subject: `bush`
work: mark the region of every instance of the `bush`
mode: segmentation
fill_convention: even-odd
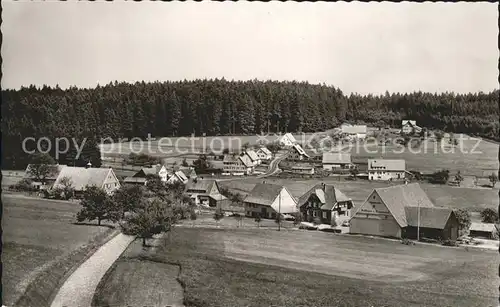
[[[482,222],[485,223],[495,223],[498,219],[498,214],[495,210],[490,208],[485,208],[481,213]]]
[[[37,190],[32,184],[31,180],[27,179],[23,179],[18,182],[10,186],[9,185],[9,190],[20,192],[33,192]]]
[[[458,246],[457,242],[454,240],[444,240],[442,243],[443,246]]]

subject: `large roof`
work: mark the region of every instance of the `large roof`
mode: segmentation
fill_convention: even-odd
[[[448,220],[453,213],[451,209],[447,208],[431,207],[406,207],[405,209],[407,225],[415,227],[419,226],[425,228],[444,229]],[[420,219],[419,216],[419,211],[420,209]]]
[[[73,167],[67,166],[62,168],[54,184],[54,188],[60,185],[63,178],[67,177],[71,180],[73,188],[77,191],[84,190],[86,186],[95,186],[101,188],[109,174],[113,170],[110,168],[93,168]]]
[[[50,180],[54,180],[57,179],[58,175],[62,168],[66,167],[66,165],[62,165],[57,164],[53,165],[48,165],[50,168],[50,172],[46,178],[46,179]],[[32,164],[29,164],[26,169],[24,177],[33,179],[33,176],[30,175],[31,170],[37,165]]]
[[[280,208],[273,206],[274,202],[279,195],[282,190],[288,190],[283,186],[273,184],[259,183],[261,184],[256,184],[252,191],[248,194],[244,200],[244,202],[263,205],[267,206],[271,206],[275,211],[283,213],[292,213],[297,211],[295,198],[289,193],[288,193],[293,200],[293,204],[283,202]]]
[[[406,165],[405,160],[399,159],[368,159],[368,170],[380,170],[401,171],[405,171],[406,169]]]
[[[187,185],[186,189],[187,191],[192,190],[205,191],[202,193],[208,193],[212,188],[215,183],[217,185],[216,181],[212,179],[205,179],[201,180],[192,181]]]
[[[325,164],[350,164],[351,162],[351,154],[349,153],[338,152],[334,153],[330,152],[324,152],[322,158],[322,163]]]
[[[352,199],[348,197],[342,192],[333,185],[329,184],[324,185],[320,183],[320,184],[315,185],[309,190],[299,198],[298,203],[299,207],[303,206],[307,201],[311,195],[315,194],[318,198],[321,201],[322,205],[321,209],[330,210],[334,207],[337,202],[350,201]]]
[[[295,137],[290,133],[286,133],[286,134],[282,136],[280,140],[288,139],[289,140],[293,143],[297,142],[296,141]]]
[[[239,158],[246,167],[252,167],[253,165],[252,161],[248,155],[244,154],[244,155],[239,156]]]
[[[182,182],[186,182],[188,179],[186,175],[185,175],[183,171],[176,171],[175,174]]]
[[[253,150],[246,150],[246,154],[249,156],[252,161],[257,161],[259,159],[257,153]]]
[[[482,223],[472,222],[469,229],[471,231],[493,232],[497,231],[496,230],[495,224],[491,223]]]
[[[127,177],[124,179],[124,183],[146,183],[146,178],[138,177]]]
[[[265,147],[260,147],[258,151],[262,151],[264,154],[268,155],[272,155],[271,151],[267,148]]]
[[[357,133],[366,134],[367,132],[367,126],[365,125],[342,125],[341,130],[342,128],[342,133],[353,134],[359,134]]]

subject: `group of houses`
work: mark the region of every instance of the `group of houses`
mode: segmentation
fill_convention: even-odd
[[[157,165],[152,167],[146,168],[142,168],[135,174],[124,179],[124,184],[129,184],[146,185],[149,176],[159,176],[161,181],[167,184],[172,184],[179,183],[186,184],[189,180],[197,177],[196,173],[193,167],[183,166],[174,166],[168,169],[165,165]]]
[[[238,154],[236,153],[223,155],[222,162],[222,170],[223,174],[232,175],[249,175],[253,174],[257,166],[263,163],[269,162],[273,156],[271,152],[267,147],[261,147],[256,150],[252,149],[248,149]]]

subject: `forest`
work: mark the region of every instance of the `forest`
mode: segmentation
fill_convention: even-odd
[[[28,162],[28,156],[22,149],[22,140],[27,137],[54,139],[58,137],[64,137],[80,139],[90,137],[96,140],[107,137],[115,139],[137,137],[146,138],[148,133],[155,137],[198,135],[230,135],[287,132],[309,132],[322,131],[333,128],[344,122],[363,123],[379,127],[399,127],[402,119],[414,119],[420,127],[458,133],[465,133],[499,141],[499,91],[460,94],[452,93],[388,93],[377,95],[344,94],[339,88],[322,84],[312,84],[305,82],[251,81],[228,81],[224,79],[206,80],[191,81],[119,83],[115,82],[93,88],[83,88],[71,87],[67,89],[46,86],[38,87],[32,85],[15,90],[2,90],[2,168],[23,169]]]

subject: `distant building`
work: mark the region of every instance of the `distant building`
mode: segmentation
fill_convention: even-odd
[[[308,221],[315,218],[319,218],[323,224],[331,224],[333,220],[339,224],[350,218],[350,212],[353,205],[352,199],[348,197],[338,189],[334,187],[334,185],[321,183],[314,186],[312,188],[299,198],[298,202],[299,208],[304,220]]]
[[[291,148],[288,157],[287,155],[287,160],[294,161],[303,161],[309,159],[310,157],[299,144],[293,144]]]
[[[45,176],[44,183],[40,182],[42,178],[37,178],[37,170],[40,170],[40,165],[29,164],[25,171],[24,178],[30,180],[32,186],[36,188],[41,190],[48,189],[52,187],[58,176],[60,172],[67,165],[61,165],[57,164],[53,165],[44,165],[45,170],[43,171]],[[42,174],[38,174],[38,177],[42,177]]]
[[[140,169],[137,173],[130,177],[126,177],[124,180],[124,183],[129,184],[145,185],[147,182],[147,177],[150,176],[159,176],[162,182],[167,182],[169,175],[172,175],[168,171],[165,166],[161,166],[157,165],[148,168],[146,167]]]
[[[368,176],[369,180],[399,180],[405,178],[406,171],[406,167],[405,160],[400,159],[396,160],[384,159],[368,159]]]
[[[310,165],[299,165],[295,166],[292,166],[291,171],[291,173],[301,175],[314,175],[315,171],[314,170],[314,166]]]
[[[258,215],[262,218],[276,218],[278,214],[290,214],[298,212],[297,202],[288,190],[283,186],[272,184],[261,183],[256,185],[244,200],[246,216],[251,217],[255,217]]]
[[[417,127],[416,121],[412,120],[402,120],[402,125],[401,132],[404,134],[411,134],[412,132],[419,133],[422,131],[422,128],[418,126]]]
[[[494,223],[482,223],[472,222],[469,229],[469,236],[472,237],[476,237],[489,239],[493,239],[495,234],[497,231]]]
[[[256,153],[261,161],[267,161],[271,160],[273,156],[271,151],[267,148],[266,147],[262,147],[258,149]]]
[[[167,181],[166,182],[167,184],[171,184],[180,183],[185,184],[188,182],[188,178],[181,170],[173,172],[170,176],[169,174]]]
[[[362,139],[366,138],[367,134],[367,126],[365,125],[356,125],[345,124],[341,125],[341,134],[349,138],[356,139]]]
[[[292,146],[297,142],[294,136],[290,133],[286,133],[286,134],[282,136],[279,140],[279,143],[284,146]]]
[[[349,153],[337,152],[338,153],[325,152],[322,156],[322,161],[323,169],[327,170],[342,169],[349,169],[353,165],[351,159],[351,154]]]
[[[253,173],[254,165],[251,160],[246,154],[240,155],[232,155],[228,154],[230,155],[225,155],[223,162],[223,173],[235,175],[248,175]]]
[[[350,222],[350,232],[357,234],[374,235],[379,236],[401,238],[409,238],[413,239],[417,238],[417,229],[420,229],[420,238],[424,238],[449,240],[457,240],[459,228],[458,220],[452,209],[439,207],[435,207],[424,191],[420,187],[418,183],[414,183],[374,189],[364,203],[360,205],[352,215]]]
[[[70,181],[76,196],[81,195],[89,186],[93,186],[104,189],[109,195],[121,187],[120,183],[112,168],[95,168],[73,167],[67,166],[62,168],[53,186],[54,188],[63,187],[63,179],[67,177]]]
[[[245,154],[249,157],[251,162],[252,162],[253,166],[257,166],[257,165],[261,164],[261,161],[259,157],[255,151],[251,149],[247,149],[249,150],[246,150],[244,154]]]
[[[188,183],[185,190],[185,195],[189,196],[193,200],[195,204],[199,206],[203,206],[209,208],[220,208],[221,204],[229,199],[220,193],[220,189],[218,185],[217,181],[209,179],[203,179],[199,180],[197,179]]]

